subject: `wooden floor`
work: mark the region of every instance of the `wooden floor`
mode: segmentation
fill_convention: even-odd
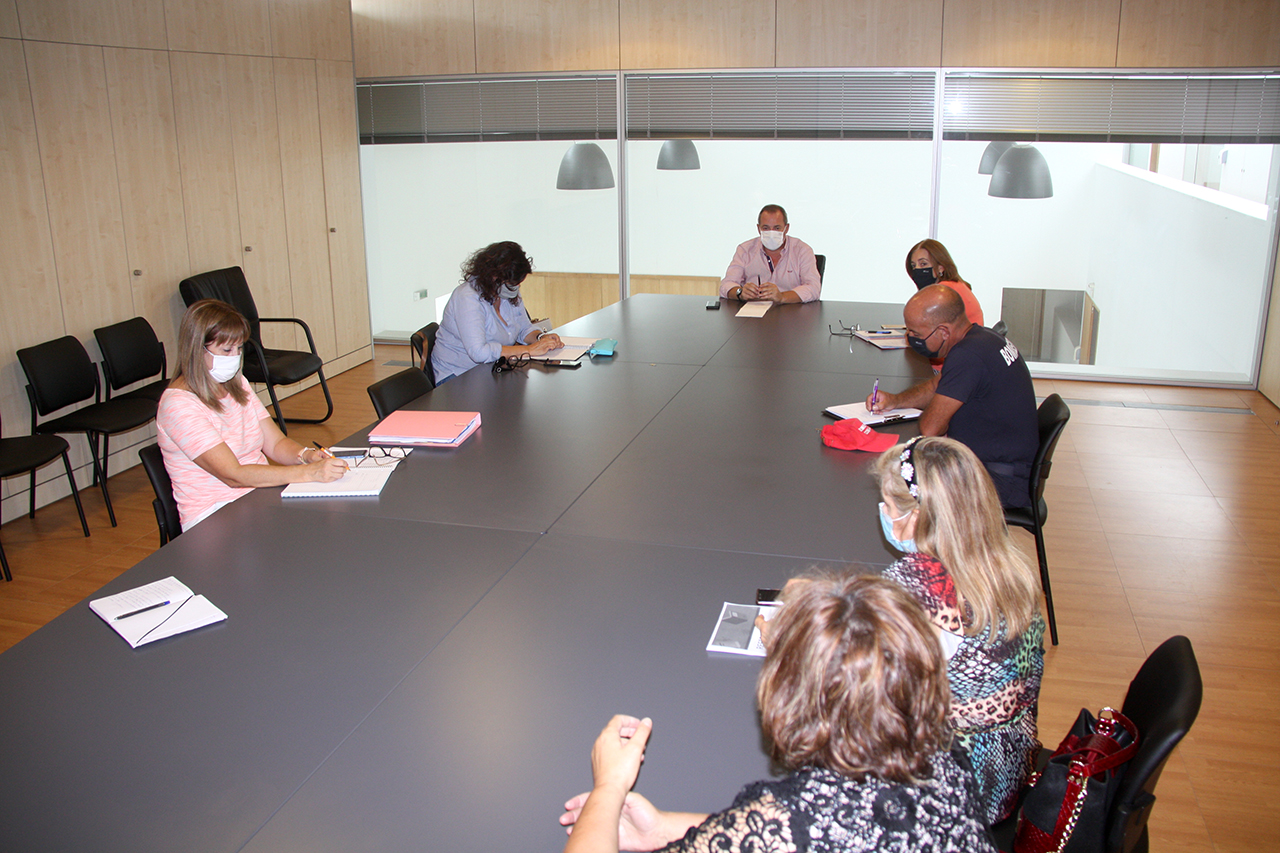
[[[1171,634],[1186,634],[1193,642],[1205,682],[1204,706],[1193,731],[1172,758],[1160,782],[1151,826],[1153,851],[1256,851],[1280,847],[1280,627],[1280,409],[1254,392],[1037,380],[1037,394],[1061,393],[1073,411],[1056,455],[1048,490],[1047,543],[1062,645],[1047,651],[1039,720],[1042,739],[1054,746],[1082,707],[1119,706],[1130,678],[1147,654]],[[93,536],[83,539],[69,499],[39,509],[35,521],[24,517],[4,525],[2,535],[15,580],[0,586],[0,650],[10,647],[150,554],[158,545],[149,485],[139,466],[110,478],[119,528],[110,528],[97,490],[82,490]],[[337,413],[323,426],[291,425],[290,434],[304,441],[332,442],[375,420],[365,386],[402,368],[408,349],[379,346],[376,359],[331,380]],[[319,392],[313,388],[285,402],[286,413],[321,411]],[[1035,558],[1031,536],[1016,530],[1015,537]]]

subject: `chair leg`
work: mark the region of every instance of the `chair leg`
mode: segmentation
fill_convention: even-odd
[[[87,435],[93,461],[94,473],[100,487],[109,516],[111,526],[115,527],[118,526],[109,495],[106,479],[103,474],[99,459],[97,445],[93,438],[90,434],[85,434]]]
[[[326,421],[332,416],[334,409],[334,404],[322,368],[316,372],[327,404],[327,412],[322,418],[316,419],[286,418],[288,421],[296,423],[318,424]],[[284,428],[283,423],[281,424],[282,432]]]
[[[1058,645],[1058,636],[1056,624],[1056,618],[1047,563],[1047,559],[1042,530],[1039,527],[1034,531],[1042,586],[1046,601],[1049,625],[1052,645]]]
[[[36,505],[36,470],[30,471],[30,485],[29,494],[30,498],[29,513],[29,518],[35,519]]]
[[[12,578],[9,566],[3,548],[2,543],[0,543],[0,569],[2,569],[3,577],[6,582],[11,582]]]
[[[74,500],[85,537],[90,537],[90,532],[79,495],[68,454],[65,450],[62,455],[72,494]]]
[[[287,435],[287,429],[285,420],[272,382],[267,381],[266,385],[271,403],[272,408],[275,413],[274,419],[283,434]]]

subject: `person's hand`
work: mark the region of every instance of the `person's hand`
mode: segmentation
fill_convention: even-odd
[[[611,788],[625,792],[630,790],[637,777],[644,758],[644,751],[652,729],[652,721],[648,718],[640,720],[628,715],[615,715],[604,728],[593,746],[591,760],[595,788]]]
[[[346,462],[327,455],[319,461],[306,465],[308,480],[316,482],[333,482],[343,477],[349,468]]]
[[[782,291],[779,290],[775,283],[771,282],[766,282],[761,284],[757,290],[757,295],[755,298],[763,300],[768,300],[775,303],[782,301]]]
[[[762,614],[758,614],[754,622],[755,627],[759,629],[762,643],[765,647],[767,652],[770,648],[772,636],[772,620],[766,620]],[[792,578],[787,581],[777,600],[785,605],[788,591],[792,592],[811,581],[806,578]]]
[[[674,840],[664,828],[664,813],[655,807],[644,796],[631,791],[625,798],[618,825],[619,849],[630,851],[651,851],[662,847]],[[566,832],[571,835],[574,826],[591,793],[585,791],[565,803],[565,812],[558,821],[566,827]]]
[[[898,407],[896,404],[896,395],[895,395],[880,389],[873,403],[873,394],[868,394],[865,403],[867,410],[872,413],[878,414]]]
[[[753,285],[748,282],[744,282],[741,286],[741,290],[740,297],[741,301],[749,301],[758,298],[758,294],[759,290],[757,285]]]
[[[543,355],[555,349],[559,348],[563,345],[558,335],[554,334],[548,334],[539,338],[529,345],[529,354],[535,356]]]

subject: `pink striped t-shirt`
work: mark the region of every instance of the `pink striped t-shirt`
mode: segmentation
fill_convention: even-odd
[[[235,500],[252,490],[248,488],[233,488],[198,466],[193,460],[222,443],[228,446],[241,464],[269,464],[263,450],[264,439],[260,421],[270,415],[249,388],[247,381],[241,376],[240,381],[249,393],[248,404],[241,406],[228,396],[222,400],[223,412],[217,412],[207,406],[192,392],[171,387],[162,394],[156,422],[159,443],[166,468],[172,481],[174,495],[184,529],[217,505]]]

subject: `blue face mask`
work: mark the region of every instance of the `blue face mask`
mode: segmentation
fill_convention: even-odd
[[[905,553],[913,553],[917,551],[914,540],[901,541],[896,538],[893,531],[893,523],[908,518],[910,511],[895,519],[891,519],[887,516],[884,502],[879,503],[879,513],[882,531],[887,542],[898,551]]]

